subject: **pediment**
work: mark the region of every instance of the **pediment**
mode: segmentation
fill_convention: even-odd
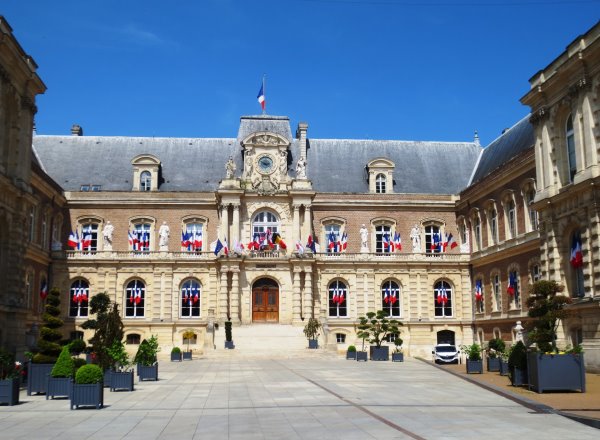
[[[283,147],[287,147],[291,144],[287,139],[280,135],[275,133],[269,132],[254,132],[249,135],[241,141],[242,146],[254,146]]]
[[[160,165],[160,160],[156,157],[150,154],[140,154],[132,159],[131,164],[134,165],[151,165],[156,166]]]
[[[368,163],[368,167],[371,168],[395,168],[395,164],[390,160],[389,159],[380,157],[381,158],[376,158],[372,160]]]

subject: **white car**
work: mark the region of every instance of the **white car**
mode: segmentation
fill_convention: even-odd
[[[460,352],[456,345],[448,344],[437,344],[432,352],[434,363],[459,363]]]

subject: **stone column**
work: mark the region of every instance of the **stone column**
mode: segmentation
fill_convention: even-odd
[[[292,274],[293,280],[293,289],[292,312],[292,322],[301,322],[302,309],[301,292],[300,280],[301,276],[301,268],[295,267]]]
[[[228,314],[228,274],[227,272],[228,268],[222,266],[220,276],[220,284],[218,304],[219,304],[218,316],[221,321],[226,321]]]
[[[240,299],[239,276],[239,268],[232,269],[232,285],[230,295],[230,309],[231,321],[236,324],[240,324]]]
[[[229,205],[222,205],[221,208],[221,225],[220,238],[223,243],[223,239],[227,239],[229,243]]]
[[[302,236],[307,237],[311,232],[310,233],[311,219],[311,210],[310,205],[305,205],[304,216],[303,222],[302,223],[300,227]],[[318,237],[313,237],[314,240]],[[320,243],[318,243],[322,246],[324,245]],[[323,250],[323,247],[321,247],[321,250]]]
[[[305,320],[313,316],[313,301],[312,278],[312,271],[305,271],[304,296],[304,301],[303,308],[304,306],[303,315]]]
[[[233,205],[232,229],[232,234],[230,246],[232,246],[236,241],[240,241],[240,215],[239,217],[240,204],[237,203]]]
[[[302,206],[294,204],[293,207],[294,212],[293,213],[293,229],[292,238],[293,242],[292,244],[294,247],[296,242],[302,239],[302,235],[300,229],[300,207]]]

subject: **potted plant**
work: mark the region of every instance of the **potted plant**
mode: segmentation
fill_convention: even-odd
[[[397,335],[400,333],[399,326],[403,325],[400,321],[388,319],[388,313],[382,309],[375,312],[369,312],[364,316],[360,318],[360,322],[357,328],[363,332],[367,332],[370,344],[375,344],[370,347],[370,359],[378,361],[389,361],[389,346],[383,346],[382,343],[391,335]]]
[[[60,330],[64,322],[60,319],[60,291],[53,287],[46,298],[45,311],[42,316],[43,324],[40,330],[40,338],[37,343],[38,351],[32,358],[29,364],[28,369],[27,396],[33,393],[46,393],[47,389],[47,379],[56,361],[62,350],[62,348],[59,342],[62,338],[62,334]]]
[[[365,340],[369,337],[370,333],[366,331],[362,330],[361,330],[357,332],[357,336],[362,340],[362,346],[361,350],[356,352],[356,360],[359,361],[367,361],[368,359],[367,353],[365,349]]]
[[[404,359],[402,346],[403,342],[403,340],[398,336],[396,336],[394,340],[395,348],[394,352],[392,354],[392,362],[403,362]]]
[[[232,338],[232,322],[230,321],[226,321],[225,324],[225,342],[224,347],[227,349],[234,349],[234,344]]]
[[[181,362],[182,360],[182,353],[180,348],[178,347],[173,347],[171,351],[171,361],[177,361]]]
[[[496,372],[500,370],[500,362],[501,358],[500,354],[504,352],[505,348],[505,344],[503,340],[499,338],[494,338],[488,341],[488,345],[486,351],[487,355],[486,359],[487,367],[487,371],[492,372]]]
[[[509,370],[508,363],[509,354],[510,353],[505,350],[504,352],[500,353],[499,358],[500,358],[499,367],[499,374],[502,376],[506,376],[509,374]]]
[[[0,349],[0,403],[5,403],[11,406],[19,403],[20,381],[20,377],[23,370],[20,362],[15,362],[13,354],[1,348]]]
[[[112,345],[108,348],[107,352],[112,362],[109,370],[108,371],[110,392],[119,390],[128,391],[134,391],[134,375],[128,355],[123,342],[115,340]],[[105,371],[105,379],[107,373]]]
[[[99,409],[103,407],[103,372],[99,365],[92,364],[88,364],[79,368],[75,376],[75,382],[72,387],[71,400],[70,405],[71,409],[81,406],[93,406]]]
[[[508,362],[509,378],[513,386],[521,386],[527,384],[528,380],[527,376],[527,351],[523,341],[519,341],[511,347],[509,351]]]
[[[481,347],[478,343],[474,343],[470,345],[461,345],[461,351],[467,356],[466,367],[466,371],[468,374],[475,373],[483,374],[483,363],[481,355]]]
[[[74,363],[71,355],[70,348],[68,345],[63,347],[61,353],[52,369],[50,374],[47,379],[47,386],[46,399],[58,397],[71,397],[72,380],[74,373]]]
[[[356,360],[356,348],[354,345],[350,345],[347,349],[346,355],[346,359]]]
[[[192,360],[192,352],[190,348],[190,341],[194,339],[197,335],[191,330],[187,330],[182,335],[184,342],[187,341],[187,351],[183,351],[183,360]]]
[[[554,281],[541,280],[530,286],[527,302],[528,314],[532,319],[527,325],[529,342],[536,344],[538,351],[530,351],[527,355],[529,389],[535,389],[539,394],[546,390],[579,390],[585,393],[585,373],[583,353],[579,347],[572,350],[559,352],[556,345],[558,324],[568,316],[568,310],[564,307],[571,302],[570,298],[559,293],[565,290],[563,286]]]
[[[315,318],[311,317],[308,321],[303,330],[304,333],[308,340],[308,349],[318,349],[318,344],[319,330],[321,326],[320,322]]]
[[[158,380],[158,369],[157,354],[159,350],[158,342],[156,336],[151,336],[148,340],[144,339],[141,343],[136,354],[134,361],[137,365],[137,373],[139,381],[148,380]]]
[[[86,348],[86,344],[84,340],[82,339],[73,339],[69,344],[69,349],[72,356],[78,356],[83,352],[84,352]]]

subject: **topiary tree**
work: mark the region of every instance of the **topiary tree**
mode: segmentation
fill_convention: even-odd
[[[490,358],[495,358],[502,354],[505,350],[505,343],[502,339],[498,338],[494,338],[488,341],[487,351],[489,359]]]
[[[527,367],[527,349],[522,341],[518,341],[517,343],[512,346],[509,350],[508,363],[509,370],[509,374],[512,379],[513,367],[524,371]]]
[[[110,368],[116,371],[127,370],[130,364],[129,356],[125,348],[123,341],[119,340],[114,340],[110,347],[107,348],[107,354],[110,359],[111,363]]]
[[[529,296],[526,303],[528,308],[528,314],[533,320],[527,323],[526,327],[528,331],[528,338],[531,343],[536,343],[539,350],[543,352],[557,352],[556,341],[559,321],[565,319],[569,313],[564,307],[572,302],[569,297],[558,294],[564,290],[563,286],[554,281],[540,280],[529,287]]]
[[[159,350],[158,343],[156,336],[152,336],[149,340],[144,339],[141,343],[135,356],[134,362],[145,366],[149,366],[153,365],[156,361],[156,357]]]
[[[185,340],[187,340],[187,350],[189,353],[190,349],[190,340],[191,340],[196,336],[193,330],[187,330],[183,333],[182,338]]]
[[[74,371],[74,363],[70,353],[70,349],[69,346],[64,346],[51,372],[51,376],[57,378],[69,378],[73,377]]]
[[[388,313],[383,310],[379,310],[376,312],[369,312],[358,320],[360,321],[358,328],[361,332],[359,335],[363,340],[364,345],[364,339],[368,339],[369,343],[374,344],[379,348],[383,342],[387,339],[389,335],[399,335],[400,331],[398,327],[403,325],[400,321],[388,319]]]
[[[93,364],[88,364],[79,368],[75,376],[75,382],[78,384],[93,384],[101,382],[103,379],[103,372],[100,366]]]
[[[57,359],[63,349],[59,343],[62,338],[62,334],[60,330],[64,323],[60,316],[60,291],[56,288],[52,288],[46,300],[45,311],[42,316],[43,321],[43,325],[40,330],[40,337],[37,342],[38,352],[32,358],[32,363],[54,363]]]
[[[86,348],[86,344],[84,340],[82,339],[73,339],[69,344],[69,348],[72,355],[78,355],[82,353],[85,349]]]
[[[109,349],[115,341],[122,341],[124,336],[123,323],[118,308],[118,304],[111,302],[110,298],[106,292],[95,294],[90,300],[90,312],[96,315],[96,319],[89,319],[80,326],[85,329],[94,329],[94,335],[89,341],[95,354],[96,362],[102,369],[115,368],[117,361],[110,356]]]
[[[321,327],[321,326],[320,322],[316,319],[317,318],[311,317],[308,321],[303,330],[304,333],[308,340],[309,339],[313,339],[313,340],[318,338],[319,334],[318,332]]]
[[[231,342],[232,340],[232,322],[230,321],[226,321],[225,324],[225,339],[226,341]]]

